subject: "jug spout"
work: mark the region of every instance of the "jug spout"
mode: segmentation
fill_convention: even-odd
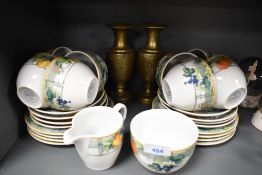
[[[65,144],[73,144],[75,141],[77,136],[75,136],[72,128],[71,128],[67,130],[66,130],[63,135],[63,139]]]

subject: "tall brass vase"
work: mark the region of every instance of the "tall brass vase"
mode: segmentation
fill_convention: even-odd
[[[107,60],[109,71],[109,76],[111,76],[115,83],[116,89],[114,96],[114,98],[116,101],[125,103],[131,99],[131,95],[130,93],[126,88],[126,84],[128,80],[129,80],[131,76],[134,63],[135,55],[135,54],[134,50],[129,47],[126,40],[127,29],[130,29],[132,26],[124,24],[115,24],[111,25],[108,25],[113,29],[115,36],[115,40],[114,44],[111,49],[107,52]]]
[[[153,88],[153,84],[155,81],[156,68],[157,64],[162,56],[163,56],[163,52],[159,49],[158,44],[158,37],[160,32],[164,27],[159,25],[153,24],[142,25],[147,31],[147,39],[146,43],[144,47],[138,51],[138,59],[137,63],[139,75],[140,77],[144,82],[144,90],[141,95],[141,102],[146,105],[151,105],[152,101],[156,94],[155,90]]]

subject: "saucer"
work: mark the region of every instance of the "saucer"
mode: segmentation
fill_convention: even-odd
[[[208,146],[221,144],[226,142],[232,138],[234,137],[232,136],[234,136],[236,132],[233,132],[233,133],[225,138],[224,138],[220,140],[214,141],[210,141],[204,142],[206,141],[202,142],[204,141],[199,141],[198,140],[197,145],[204,146]]]
[[[32,120],[28,113],[25,116],[25,121],[27,125],[31,130],[39,132],[43,134],[54,135],[63,135],[63,133],[64,133],[66,129],[53,129],[44,127],[39,125]]]
[[[232,129],[237,127],[239,121],[239,117],[237,116],[236,120],[234,120],[234,122],[228,125],[220,127],[214,128],[204,128],[198,127],[199,129],[199,134],[202,135],[206,135],[219,134],[227,132],[230,130],[232,130]]]
[[[43,136],[39,135],[31,130],[29,129],[28,131],[30,135],[36,136],[37,137],[42,140],[53,142],[61,143],[65,143],[63,141],[63,139],[48,138],[48,137]]]
[[[38,117],[39,116],[32,114],[34,113],[30,113],[30,116],[39,122],[46,124],[55,125],[71,125],[72,123],[72,121],[73,115],[71,119],[67,120],[54,120],[42,119]]]
[[[207,123],[209,124],[199,124],[196,122],[195,122],[198,127],[203,128],[217,128],[229,125],[235,121],[238,115],[236,114],[232,119],[224,123],[220,124],[213,124]]]
[[[50,135],[44,134],[34,130],[30,129],[29,125],[28,127],[27,125],[27,130],[29,130],[37,135],[48,138],[57,139],[63,139],[63,135]]]
[[[42,139],[37,136],[33,134],[29,131],[30,132],[28,132],[31,137],[36,140],[43,143],[51,145],[67,145],[62,142],[52,142],[45,139]]]
[[[57,129],[67,129],[71,127],[71,125],[55,125],[45,124],[36,120],[36,119],[33,118],[35,117],[30,116],[31,120],[38,125],[46,128]]]
[[[217,109],[211,108],[207,110],[201,110],[192,112],[188,111],[185,111],[174,107],[169,105],[164,99],[165,99],[159,89],[158,89],[157,93],[161,103],[162,103],[162,105],[169,109],[178,111],[179,112],[189,115],[193,116],[206,117],[218,117],[222,115],[226,114],[230,111],[235,109]]]

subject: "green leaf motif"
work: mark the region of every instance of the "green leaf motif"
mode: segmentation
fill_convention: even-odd
[[[176,163],[176,164],[180,164],[183,160],[185,157],[185,155],[183,154],[179,154],[175,156],[171,156],[170,159],[172,161]]]
[[[46,93],[48,101],[53,101],[54,98],[56,98],[55,94],[49,89],[48,88]]]

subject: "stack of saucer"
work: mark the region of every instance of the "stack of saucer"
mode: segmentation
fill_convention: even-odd
[[[29,111],[25,116],[25,120],[27,127],[28,133],[35,139],[43,143],[49,144],[52,145],[64,145],[63,138],[63,134],[65,130],[71,127],[73,117],[80,110],[66,111],[60,111],[46,108],[40,109],[35,109],[28,107]],[[107,96],[106,92],[102,90],[102,93],[99,93],[96,99],[93,103],[85,107],[98,106],[105,106],[111,107],[115,106],[111,98]]]
[[[158,90],[158,96],[154,99],[152,104],[152,108],[157,109],[167,109],[177,111],[182,113],[186,115],[190,118],[195,122],[199,129],[199,137],[197,143],[197,145],[201,145],[206,146],[211,145],[215,145],[223,143],[231,139],[234,135],[236,131],[238,124],[239,119],[238,114],[238,109],[237,107],[232,109],[215,109],[195,111],[194,112],[182,110],[169,105],[164,98],[160,90]]]

